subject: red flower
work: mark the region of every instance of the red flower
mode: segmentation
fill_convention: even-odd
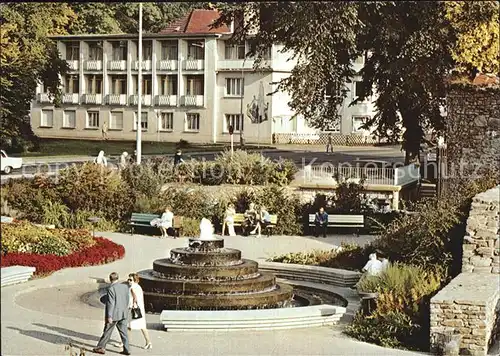
[[[73,253],[66,256],[48,255],[43,255],[28,253],[9,253],[1,258],[1,266],[4,267],[16,265],[27,266],[31,266],[36,268],[35,274],[47,274],[65,268],[69,267],[88,266],[109,263],[115,260],[123,258],[125,251],[124,247],[104,238],[95,237],[96,245]]]

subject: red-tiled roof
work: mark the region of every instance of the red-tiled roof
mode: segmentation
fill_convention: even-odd
[[[171,23],[164,29],[160,31],[160,34],[182,33],[189,34],[221,33],[219,34],[230,33],[230,29],[224,25],[216,29],[212,29],[211,26],[219,17],[219,12],[215,10],[206,10],[196,9]]]

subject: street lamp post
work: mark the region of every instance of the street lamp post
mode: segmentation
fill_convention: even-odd
[[[136,133],[136,160],[137,164],[141,164],[142,148],[142,3],[139,3],[139,30],[138,53],[138,107]]]
[[[244,124],[243,103],[244,97],[244,68],[246,60],[246,53],[245,56],[241,69],[241,83],[242,89],[241,87],[240,106],[240,116],[241,120],[239,130],[240,144],[240,148],[243,148],[244,144],[244,138],[243,134]]]

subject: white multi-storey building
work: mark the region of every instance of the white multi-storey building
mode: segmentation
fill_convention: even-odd
[[[229,140],[228,126],[233,125],[236,136],[242,131],[246,141],[271,143],[274,134],[287,133],[314,133],[303,118],[295,117],[288,105],[290,98],[287,93],[279,92],[264,98],[264,117],[251,119],[251,108],[263,90],[267,94],[275,90],[275,82],[289,75],[294,64],[286,54],[280,53],[281,45],[273,45],[266,59],[265,69],[257,71],[253,70],[254,60],[245,56],[249,49],[247,44],[230,44],[231,28],[225,27],[214,29],[209,28],[219,13],[211,10],[193,10],[190,14],[178,20],[159,33],[143,35],[142,90],[142,112],[140,123],[145,141],[176,141],[183,139],[192,142],[217,142]],[[62,104],[56,108],[41,84],[37,89],[37,95],[31,110],[32,128],[38,136],[48,138],[66,138],[99,139],[104,125],[110,139],[134,141],[138,124],[137,116],[138,86],[138,36],[127,34],[108,34],[104,35],[77,35],[55,37],[61,56],[67,60],[70,70],[62,80],[63,86]],[[339,127],[332,130],[345,134],[357,133],[363,117],[374,115],[372,104],[368,102],[348,107],[356,93],[356,82],[349,83],[350,94],[341,110],[343,117]],[[361,67],[362,63],[354,63],[355,67]]]

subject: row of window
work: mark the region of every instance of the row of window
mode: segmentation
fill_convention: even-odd
[[[159,84],[159,95],[178,95],[178,80],[176,75],[166,75],[160,77]],[[204,80],[202,76],[186,76],[186,95],[204,95]],[[225,83],[225,96],[243,96],[244,92],[244,78],[226,78]],[[89,94],[102,94],[103,90],[103,81],[102,76],[93,75],[91,76],[86,76],[86,92]],[[117,95],[122,94],[127,94],[127,80],[126,76],[111,76],[110,86],[111,94]],[[79,85],[79,76],[66,76],[64,81],[65,93],[70,94],[78,94],[80,90]],[[142,93],[146,95],[152,95],[152,82],[151,78],[145,77],[142,81]],[[135,77],[135,88],[137,88],[137,77]]]
[[[235,131],[243,131],[243,115],[239,114],[224,114],[224,132],[228,132],[231,124]],[[158,127],[160,131],[171,131],[174,129],[173,116],[173,112],[162,112],[157,115],[158,121]],[[101,116],[99,111],[87,111],[85,128],[90,129],[99,129],[104,125],[105,120],[101,121]],[[185,131],[200,131],[200,113],[187,113],[185,119]],[[123,112],[111,112],[107,126],[110,130],[123,130]],[[76,128],[76,111],[72,110],[65,110],[63,114],[63,119],[62,128],[72,129]],[[53,110],[42,110],[40,127],[53,127]],[[141,116],[140,125],[142,130],[148,130],[148,113],[142,111]],[[137,111],[134,114],[134,130],[137,130]]]
[[[247,51],[247,47],[244,42],[235,44],[225,41],[224,59],[229,60],[241,60],[245,59]],[[160,60],[178,60],[178,41],[161,41],[161,45]],[[188,59],[200,60],[204,60],[205,56],[205,44],[203,40],[188,41]],[[128,45],[127,41],[110,41],[112,48],[112,53],[111,60],[127,60]],[[88,60],[103,60],[103,54],[102,41],[88,41]],[[66,60],[72,61],[80,59],[80,42],[70,42],[66,44]],[[142,52],[143,60],[152,60],[152,41],[143,41]],[[264,59],[271,59],[271,49],[269,48],[264,55]]]

